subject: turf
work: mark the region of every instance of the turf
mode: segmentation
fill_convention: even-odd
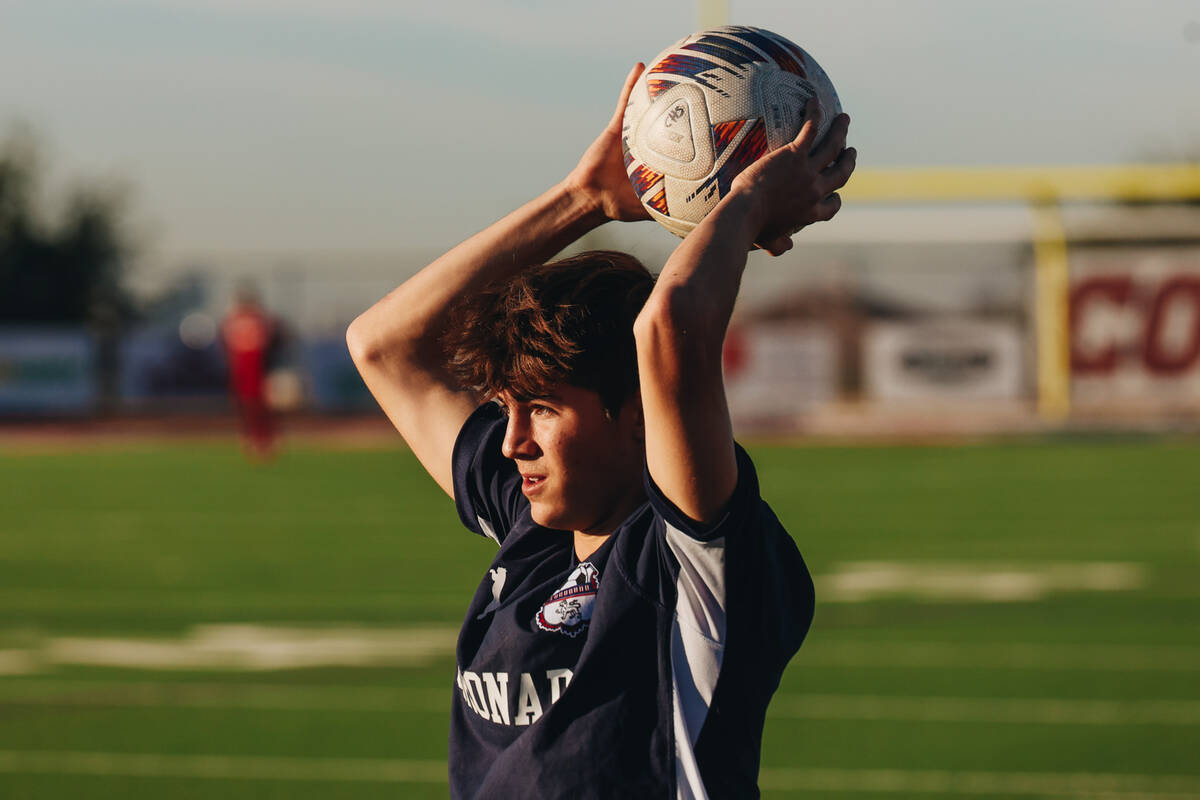
[[[290,626],[455,627],[493,549],[460,529],[452,506],[405,450],[353,451],[296,446],[267,467],[247,464],[229,441],[205,445],[168,443],[78,452],[0,451],[0,797],[354,798],[446,796],[436,772],[445,757],[451,657],[406,666],[235,671],[134,669],[36,664],[4,676],[4,653],[33,652],[58,637],[134,637],[170,641],[203,624],[248,623]],[[970,596],[920,597],[899,589],[852,602],[821,601],[809,640],[792,663],[767,722],[763,751],[763,796],[863,798],[926,796],[1200,798],[1200,444],[1186,441],[1076,440],[937,447],[754,447],[763,493],[796,539],[820,585],[855,562],[952,566],[981,572],[1102,562],[1135,568],[1139,584],[1119,589],[1059,588],[1031,597],[994,603]],[[197,761],[200,756],[231,756],[233,766]]]

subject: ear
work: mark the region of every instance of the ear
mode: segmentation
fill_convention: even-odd
[[[645,423],[640,391],[636,391],[627,401],[621,413],[630,415],[630,423],[633,427],[634,439],[641,445],[645,445]]]

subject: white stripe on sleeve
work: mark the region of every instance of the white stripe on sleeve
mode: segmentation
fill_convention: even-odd
[[[726,595],[724,538],[702,543],[667,523],[666,540],[679,563],[675,620],[672,627],[671,659],[673,686],[673,722],[676,747],[677,800],[707,800],[707,795],[695,756],[695,745],[709,710],[722,663],[726,630]]]

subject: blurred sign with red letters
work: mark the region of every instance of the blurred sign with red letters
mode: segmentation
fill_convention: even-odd
[[[1071,254],[1072,279],[1069,314],[1073,403],[1080,407],[1122,405],[1149,406],[1177,410],[1200,410],[1200,247],[1118,247],[1079,249]]]

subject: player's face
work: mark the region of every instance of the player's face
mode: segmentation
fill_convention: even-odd
[[[565,385],[557,387],[549,396],[520,402],[503,392],[498,399],[508,414],[507,426],[501,452],[515,461],[523,477],[522,490],[530,502],[533,521],[546,527],[594,534],[611,533],[643,501],[644,439],[640,403],[635,395],[613,419],[606,415],[597,392]]]

